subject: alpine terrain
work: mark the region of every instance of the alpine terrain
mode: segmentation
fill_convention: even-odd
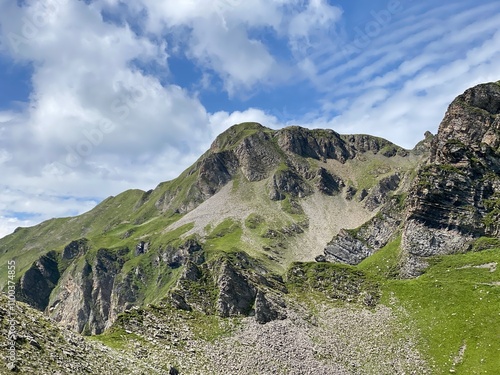
[[[152,191],[131,190],[109,198],[85,214],[76,217],[53,219],[31,228],[20,228],[0,241],[0,286],[3,291],[0,312],[2,374],[347,374],[497,374],[500,366],[500,121],[500,82],[477,85],[452,101],[435,136],[430,133],[410,151],[381,138],[367,135],[341,135],[331,130],[308,129],[295,126],[274,130],[253,122],[235,125],[214,139],[210,149],[176,179],[161,183]],[[15,261],[15,288],[9,288],[8,265]],[[7,337],[14,328],[15,361]],[[15,290],[16,304],[9,309],[9,290]]]

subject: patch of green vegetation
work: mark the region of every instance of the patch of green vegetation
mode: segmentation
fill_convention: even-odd
[[[157,271],[156,282],[147,289],[144,298],[144,303],[155,303],[163,300],[168,293],[172,289],[179,278],[182,272],[182,268],[175,268],[173,269],[168,267],[163,270],[161,269]]]
[[[500,367],[499,345],[500,332],[498,306],[500,299],[500,270],[495,268],[495,263],[500,263],[500,248],[480,252],[452,255],[430,258],[431,265],[425,274],[415,279],[405,280],[386,280],[382,286],[384,303],[391,305],[396,301],[404,307],[409,316],[404,319],[409,319],[417,325],[421,337],[420,348],[434,364],[434,374],[444,374],[454,370],[459,374],[494,374]],[[461,348],[465,351],[462,359],[458,354]]]
[[[500,175],[499,175],[492,171],[488,171],[488,172],[483,175],[483,176],[480,180],[480,182],[491,182],[495,181],[500,180]]]
[[[221,134],[217,137],[214,143],[219,147],[219,151],[226,150],[230,150],[235,148],[243,139],[248,137],[259,132],[260,131],[270,133],[272,132],[272,130],[264,127],[261,124],[253,122],[245,122],[233,126]]]
[[[253,213],[246,218],[245,222],[245,226],[250,229],[256,230],[257,229],[263,224],[265,223],[265,218],[259,214]]]
[[[481,237],[474,241],[474,242],[472,246],[472,251],[476,252],[479,251],[487,250],[495,248],[500,248],[500,240],[499,238],[489,237]]]
[[[421,168],[420,173],[420,177],[426,177],[424,178],[435,177],[437,173],[444,172],[449,173],[453,173],[464,174],[461,170],[454,166],[449,164],[431,164],[433,165],[428,165]]]
[[[424,166],[419,170],[418,175],[419,181],[418,181],[420,188],[431,188],[431,182],[437,178],[442,179],[451,174],[457,174],[464,175],[464,172],[458,168],[452,165],[448,164],[434,164],[430,165]]]
[[[367,191],[378,183],[379,179],[382,178],[388,174],[393,170],[393,165],[398,164],[390,158],[386,158],[380,155],[374,155],[369,158],[355,160],[353,168],[355,175],[353,176],[356,183],[356,187],[360,193],[364,189]]]
[[[88,339],[101,342],[103,344],[113,349],[117,350],[121,350],[128,349],[130,345],[131,341],[137,341],[144,342],[143,338],[133,333],[128,333],[122,328],[114,327],[109,331],[99,335],[89,336]]]
[[[361,226],[356,228],[346,229],[344,230],[350,235],[355,238],[357,238],[359,232],[364,224]]]
[[[484,205],[488,212],[483,219],[483,222],[487,229],[491,230],[499,226],[500,218],[500,194],[496,193],[492,198],[483,200]]]
[[[246,179],[245,178],[241,172],[240,173],[236,173],[232,178],[232,185],[231,190],[233,193],[237,192],[242,184],[242,180]]]
[[[465,148],[466,147],[464,143],[461,141],[457,139],[449,139],[446,141],[446,145],[449,146],[456,146],[461,148]]]
[[[383,219],[383,214],[379,211],[374,217],[360,226],[356,228],[349,229],[345,229],[346,233],[347,232],[353,237],[357,239],[362,242],[365,242],[362,235],[360,237],[360,232],[362,232],[366,229],[373,225],[373,220],[376,219]]]
[[[438,164],[437,166],[440,170],[445,171],[450,173],[454,173],[463,175],[465,173],[458,168],[452,165],[448,164]]]
[[[379,153],[387,157],[391,157],[395,155],[402,150],[402,148],[396,145],[392,144],[389,144],[380,149]]]
[[[161,226],[159,229],[159,233],[152,232],[147,232],[143,235],[153,235],[150,244],[150,248],[159,248],[166,245],[169,245],[173,247],[177,247],[186,241],[189,238],[183,238],[184,234],[194,228],[194,223],[187,223],[173,230],[165,231]]]
[[[0,240],[0,272],[8,260],[15,259],[19,278],[41,256],[50,251],[56,251],[60,254],[69,243],[78,239],[87,238],[91,247],[90,256],[101,248],[134,248],[140,238],[146,234],[161,238],[161,234],[167,226],[178,220],[182,215],[171,213],[161,213],[156,209],[155,204],[158,192],[144,192],[140,190],[129,190],[115,197],[110,197],[88,212],[76,217],[55,219],[49,220],[30,228],[20,228],[10,235]],[[1,272],[0,285],[0,290],[6,281],[3,275],[7,273]],[[138,221],[142,222],[141,226],[134,223]],[[69,264],[65,264],[64,268]]]
[[[397,277],[399,270],[398,265],[400,258],[400,252],[401,236],[397,236],[399,237],[389,243],[361,262],[357,267],[359,269],[379,278],[388,279]]]
[[[408,197],[408,193],[404,192],[406,193],[402,193],[393,195],[393,198],[396,199],[396,205],[398,210],[403,210],[405,207],[406,201]]]
[[[241,318],[235,318],[225,319],[215,315],[208,315],[197,312],[192,312],[193,319],[186,320],[196,339],[201,339],[208,342],[213,342],[223,337],[231,335],[241,324]]]
[[[229,217],[228,219],[226,219],[220,223],[215,227],[207,238],[208,240],[213,239],[221,238],[233,233],[234,232],[239,229],[241,229],[240,224]]]
[[[312,130],[308,130],[315,136],[316,139],[322,138],[326,138],[329,139],[336,138],[338,135],[339,134],[330,129],[310,129]]]
[[[204,232],[206,233],[210,233],[212,231],[213,227],[211,223],[207,224],[204,228]]]
[[[286,285],[292,292],[299,293],[322,292],[327,298],[331,299],[351,302],[358,301],[362,302],[369,306],[373,306],[379,298],[378,281],[368,273],[349,265],[326,263],[322,262],[318,263],[300,263],[294,262],[286,273]]]
[[[237,251],[241,243],[242,229],[240,223],[228,218],[216,226],[206,238],[205,247],[207,253],[218,251],[228,252]]]
[[[287,163],[286,163],[282,160],[278,166],[275,171],[275,175],[278,176],[282,175],[281,174],[290,170],[290,168]]]
[[[174,180],[165,183],[165,188],[161,190],[164,191],[163,196],[169,196],[173,198],[170,203],[171,207],[176,207],[181,206],[183,202],[191,201],[196,197],[197,193],[196,181],[198,178],[198,174],[196,170],[192,167],[182,173],[179,177]],[[204,158],[202,156],[200,159]]]
[[[291,215],[299,218],[299,219],[303,217],[304,213],[303,209],[299,202],[288,194],[287,194],[285,198],[281,202],[280,200],[281,206],[283,211]]]
[[[123,281],[128,278],[127,284],[131,288],[131,292],[135,293],[137,297],[138,303],[152,303],[162,299],[174,284],[180,275],[180,269],[173,269],[163,263],[156,265],[154,258],[158,256],[157,251],[152,250],[144,254],[134,255],[134,252],[129,252],[121,255],[124,262],[116,281]],[[188,239],[182,239],[183,234],[193,228],[193,224],[189,223],[174,230],[166,233],[150,242],[149,249],[156,249],[168,247],[175,249],[185,242]]]

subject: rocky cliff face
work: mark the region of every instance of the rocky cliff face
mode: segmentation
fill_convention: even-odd
[[[354,265],[358,264],[384,246],[391,240],[395,239],[397,235],[404,217],[404,206],[405,194],[401,193],[388,198],[385,196],[386,203],[374,217],[360,227],[355,229],[343,229],[339,233],[324,249],[324,255],[320,255],[315,259],[318,261],[336,262]]]
[[[187,171],[186,176],[193,176],[194,181],[189,188],[185,198],[180,203],[178,199],[179,190],[168,190],[156,203],[156,207],[163,211],[174,210],[180,213],[189,212],[217,192],[240,172],[249,182],[256,182],[272,177],[270,197],[275,200],[281,200],[287,192],[299,197],[308,196],[312,190],[309,182],[317,176],[318,187],[328,194],[338,191],[343,182],[336,176],[331,176],[323,169],[312,169],[308,163],[304,163],[304,159],[308,158],[320,161],[333,160],[343,163],[365,153],[379,154],[389,157],[397,155],[406,156],[408,152],[386,140],[368,135],[341,135],[331,130],[311,130],[295,126],[275,131],[256,123],[247,123],[234,126],[216,138],[208,152],[192,167]]]
[[[244,253],[235,253],[199,265],[189,262],[170,295],[171,300],[174,306],[181,309],[190,311],[194,309],[210,314],[215,313],[222,317],[253,315],[259,323],[266,323],[273,320],[286,318],[284,311],[285,305],[279,294],[286,293],[287,290],[281,277],[274,275],[264,267]]]
[[[110,251],[106,249],[99,249],[93,261],[83,258],[79,262],[72,265],[63,276],[60,282],[59,287],[52,295],[48,308],[49,315],[55,320],[67,327],[79,332],[90,334],[99,334],[106,328],[108,321],[112,321],[115,316],[127,306],[118,295],[120,291],[119,284],[116,280],[124,264],[124,257],[128,252],[128,248],[118,252]],[[134,289],[128,289],[124,292],[129,298],[134,295]]]
[[[500,178],[500,85],[496,82],[471,88],[454,100],[447,112],[432,143],[431,154],[428,164],[421,168],[409,193],[407,206],[408,212],[404,228],[402,245],[405,259],[402,271],[403,276],[417,275],[425,266],[425,257],[440,254],[449,254],[467,250],[473,240],[483,236],[499,237]]]
[[[50,294],[57,284],[60,277],[60,273],[58,268],[57,255],[55,252],[50,252],[41,257],[26,271],[19,281],[17,291],[18,289],[18,299],[29,304],[34,307],[40,310],[44,310],[48,305]]]
[[[418,276],[426,266],[425,258],[435,255],[451,254],[470,250],[475,240],[481,237],[500,237],[500,83],[490,83],[471,88],[455,99],[449,107],[436,136],[426,133],[425,140],[419,143],[412,152],[417,155],[429,155],[427,160],[418,170],[416,178],[412,181],[411,173],[405,176],[405,183],[401,183],[401,177],[397,174],[384,178],[374,188],[359,195],[367,208],[380,211],[371,220],[355,230],[343,230],[326,246],[324,255],[317,257],[317,261],[325,261],[358,264],[402,232],[401,277]],[[354,193],[348,189],[347,194]]]
[[[474,87],[457,98],[450,106],[435,138],[430,132],[413,150],[404,150],[380,138],[363,135],[340,135],[332,131],[291,127],[275,131],[253,123],[236,125],[217,137],[209,150],[177,179],[163,183],[150,192],[130,191],[108,199],[90,212],[75,218],[56,220],[20,230],[0,242],[0,256],[11,255],[22,264],[30,264],[16,282],[16,297],[41,311],[65,328],[88,335],[106,333],[100,337],[122,345],[126,338],[130,358],[109,364],[109,373],[122,373],[139,358],[142,372],[165,373],[178,358],[182,358],[182,367],[196,373],[208,373],[205,368],[242,369],[240,373],[284,371],[276,357],[290,364],[301,373],[337,373],[333,365],[349,363],[347,373],[393,373],[399,360],[399,373],[423,373],[420,360],[410,365],[406,349],[390,360],[391,352],[403,347],[398,325],[392,341],[381,340],[373,350],[363,328],[352,346],[352,332],[359,324],[354,316],[363,310],[374,340],[382,339],[383,321],[396,301],[383,308],[379,303],[380,293],[400,277],[418,276],[425,268],[427,257],[485,248],[500,241],[500,85],[493,83]],[[49,365],[55,341],[43,339],[46,322],[33,331],[34,339],[23,335],[15,344],[30,357],[19,362],[18,370]],[[62,344],[75,346],[59,355],[79,359],[67,366],[60,359],[53,367],[63,372],[93,371],[95,366],[85,364],[86,358],[111,358],[107,351],[95,357],[88,351],[100,349],[80,339],[64,330]],[[197,342],[196,332],[218,335],[229,324],[234,329],[242,321],[246,327],[238,341]],[[490,269],[491,276],[480,285],[496,287],[496,261],[472,266]],[[252,349],[253,359],[240,367],[226,359],[236,351],[241,362]],[[5,331],[8,310],[0,308],[0,317]],[[22,304],[23,315],[41,316]],[[388,244],[379,257],[361,263]],[[294,346],[295,336],[304,338],[307,344]],[[209,364],[210,356],[220,350],[214,360],[225,365]],[[334,353],[337,358],[327,366],[323,361]],[[340,340],[331,344],[333,330]],[[41,354],[35,367],[28,363]],[[327,318],[333,314],[341,314],[333,322]],[[150,362],[170,365],[155,368]],[[344,332],[334,331],[345,324]],[[309,263],[324,248],[324,253]]]
[[[127,258],[142,256],[149,243],[139,242],[134,253],[125,248],[117,251],[99,249],[93,256],[85,257],[89,241],[82,239],[71,243],[65,247],[62,258],[54,251],[40,257],[21,278],[18,284],[17,298],[46,313],[63,326],[77,332],[87,334],[100,334],[114,322],[120,313],[144,302],[146,288],[155,288],[151,283],[155,281],[147,271],[147,264],[127,271],[123,268]],[[287,292],[282,279],[270,272],[258,262],[242,252],[220,257],[206,262],[202,246],[197,241],[188,240],[177,247],[168,247],[151,256],[150,266],[159,269],[158,278],[162,276],[162,270],[172,270],[182,267],[182,272],[175,286],[168,295],[155,295],[167,299],[176,308],[190,311],[195,310],[208,314],[216,314],[222,317],[252,315],[259,323],[266,323],[272,320],[286,318],[283,301],[278,295]]]
[[[246,237],[252,235],[253,256],[272,262],[284,259],[280,267],[289,265],[294,259],[287,251],[288,242],[301,241],[305,231],[315,232],[309,225],[315,207],[330,200],[344,206],[351,205],[363,210],[362,217],[372,217],[368,223],[357,229],[342,230],[327,246],[322,260],[357,264],[375,252],[396,236],[406,211],[402,205],[414,166],[426,153],[428,141],[423,142],[413,151],[407,151],[383,139],[366,135],[341,135],[331,130],[311,130],[294,126],[275,131],[255,123],[246,123],[233,126],[215,139],[209,150],[176,180],[160,184],[156,189],[146,192],[136,191],[106,200],[87,219],[78,217],[67,223],[71,227],[70,240],[63,244],[45,239],[44,247],[60,249],[52,253],[42,255],[20,279],[19,298],[37,308],[46,311],[52,318],[71,329],[89,334],[102,333],[124,311],[134,306],[167,297],[176,308],[224,316],[253,315],[259,323],[284,318],[281,294],[286,292],[283,282],[255,260],[246,255],[244,246],[231,248],[236,257],[208,258],[202,245],[207,239],[199,228],[186,238],[166,233],[171,222],[194,210],[231,182],[248,184],[246,191],[253,195],[265,191],[264,205],[275,205],[282,211],[268,224],[266,216],[253,227],[246,219],[256,214],[254,206],[238,224]],[[490,133],[486,132],[480,136],[492,145],[497,141]],[[50,238],[52,226],[38,236]],[[310,198],[310,209],[304,209],[301,202]],[[76,233],[84,233],[87,239],[77,239]],[[297,247],[312,243],[304,239]],[[486,107],[494,111],[494,104]]]

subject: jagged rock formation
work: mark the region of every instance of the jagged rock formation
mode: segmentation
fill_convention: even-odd
[[[287,273],[287,282],[291,288],[305,292],[321,292],[331,299],[351,302],[355,301],[369,307],[375,307],[379,298],[378,286],[361,272],[340,266],[334,267],[324,263],[309,264],[297,263],[291,266]]]
[[[115,281],[124,263],[124,257],[128,252],[127,248],[117,253],[104,249],[99,249],[93,262],[81,258],[83,261],[71,265],[60,281],[58,288],[52,295],[47,308],[50,316],[61,324],[78,332],[83,332],[87,334],[97,334],[103,332],[109,319],[126,307],[125,299],[130,299],[134,294],[133,288],[125,290],[126,298],[118,296],[120,288]]]
[[[402,192],[396,193],[401,181],[398,175],[394,175],[381,180],[379,185],[373,188],[372,192],[365,200],[365,204],[374,209],[378,207],[382,206],[375,216],[367,222],[358,228],[352,229],[342,229],[336,237],[328,243],[324,250],[324,254],[316,257],[317,261],[339,262],[354,265],[358,264],[376,251],[383,247],[397,236],[404,218],[406,193]],[[402,185],[408,185],[407,181]]]
[[[449,254],[467,250],[472,240],[485,236],[499,236],[500,177],[500,86],[497,82],[471,88],[454,100],[447,112],[432,143],[431,154],[428,164],[421,168],[408,196],[408,213],[403,233],[402,245],[405,258],[402,271],[403,276],[417,275],[425,266],[425,257],[440,254]]]
[[[168,363],[163,366],[148,363],[137,356],[126,354],[121,351],[112,349],[97,341],[85,339],[80,335],[56,324],[38,311],[25,304],[17,303],[14,312],[16,332],[15,339],[15,360],[12,364],[4,355],[4,342],[0,348],[2,361],[0,365],[0,374],[31,374],[44,375],[55,374],[59,375],[72,374],[142,374],[165,374]],[[8,331],[10,315],[6,296],[2,293],[0,297],[0,333],[4,338],[8,338]]]
[[[221,317],[253,315],[259,323],[266,323],[272,320],[286,318],[284,311],[285,306],[279,294],[288,292],[280,276],[274,275],[257,262],[244,253],[236,253],[229,256],[223,256],[215,260],[209,261],[199,266],[191,262],[188,263],[171,294],[171,301],[175,307],[189,311],[195,309],[207,313],[216,313]]]
[[[40,310],[47,312],[50,317],[69,329],[86,334],[100,334],[114,322],[119,313],[143,302],[139,281],[146,284],[148,276],[140,267],[128,272],[124,272],[124,264],[130,253],[128,249],[113,251],[106,249],[99,249],[92,261],[83,257],[89,241],[82,239],[71,243],[65,247],[62,258],[55,252],[51,252],[37,260],[21,278],[18,284],[18,299],[27,303]],[[275,319],[283,319],[287,316],[283,311],[285,306],[278,294],[287,293],[282,278],[271,273],[245,253],[238,253],[206,262],[202,247],[198,242],[191,239],[177,247],[169,247],[151,261],[158,268],[175,268],[183,267],[183,271],[170,295],[171,303],[177,308],[190,311],[195,309],[208,314],[216,313],[223,317],[253,315],[258,322],[265,323]],[[136,246],[134,257],[142,255],[147,244],[143,241]],[[65,264],[69,257],[74,262]],[[63,276],[59,274],[59,269],[63,270]]]
[[[406,277],[417,276],[426,266],[425,258],[434,255],[450,254],[469,250],[474,240],[483,236],[498,237],[500,233],[500,83],[490,83],[471,88],[455,99],[448,109],[435,137],[427,132],[424,140],[418,144],[412,152],[417,155],[429,156],[426,162],[419,168],[415,180],[411,182],[411,174],[402,185],[399,173],[379,181],[378,185],[369,191],[362,191],[359,197],[368,209],[379,210],[377,215],[357,229],[343,230],[325,247],[324,255],[317,257],[317,261],[325,261],[358,264],[402,232],[401,276]],[[350,200],[356,192],[356,188],[349,188],[346,193]]]
[[[18,298],[23,301],[38,309],[43,310],[46,308],[49,302],[49,298],[52,291],[58,283],[60,276],[57,260],[57,254],[54,252],[50,252],[44,255],[27,270],[20,279],[18,285]]]
[[[295,197],[305,197],[313,192],[310,181],[316,178],[317,188],[327,194],[337,193],[344,183],[338,176],[332,175],[322,167],[311,171],[311,165],[302,161],[298,157],[325,161],[329,159],[343,163],[361,154],[371,152],[375,154],[380,153],[388,158],[396,155],[407,156],[407,151],[383,139],[366,135],[343,136],[331,130],[314,131],[298,127],[290,127],[274,132],[257,123],[234,127],[225,132],[214,141],[209,152],[198,161],[188,174],[199,171],[199,179],[191,187],[188,194],[190,200],[175,208],[179,213],[188,212],[214,194],[240,171],[248,181],[260,181],[272,176],[270,184],[270,199],[282,201],[287,193]],[[165,211],[174,207],[175,199],[171,192],[167,192],[155,205]]]
[[[373,217],[399,187],[418,159],[405,150],[383,139],[366,135],[340,135],[330,130],[310,130],[295,126],[275,131],[254,122],[234,126],[216,138],[208,151],[176,180],[160,184],[156,189],[146,192],[135,190],[107,199],[89,213],[66,220],[63,226],[56,221],[44,223],[33,229],[40,255],[31,259],[32,267],[19,279],[18,298],[47,313],[50,317],[73,330],[87,334],[98,334],[110,327],[120,313],[134,306],[166,298],[178,308],[223,316],[252,315],[261,323],[285,317],[281,295],[287,291],[282,282],[273,275],[283,271],[292,261],[305,259],[313,260],[327,241],[317,240],[320,231],[312,224],[324,219],[315,217],[318,205],[322,207],[326,228],[331,221],[340,221],[332,210],[348,205],[362,209],[362,214],[354,213],[348,222],[361,223],[363,218]],[[235,201],[244,202],[237,210],[247,213],[233,220],[232,226],[219,233],[210,234],[221,222],[217,216],[200,228],[196,221],[207,213],[196,214],[198,207],[215,196],[231,183]],[[243,232],[230,247],[233,254],[245,254],[238,261],[231,257],[213,258],[204,252],[203,243],[217,240],[239,230]],[[10,245],[3,247],[0,240],[0,252],[10,251],[13,242],[20,253],[36,254],[30,242],[31,229],[20,229],[7,240]],[[353,170],[355,164],[373,160],[374,167],[367,171],[368,177]],[[253,224],[249,218],[256,218],[257,212],[262,220]],[[309,256],[299,256],[305,250],[311,252]],[[192,214],[191,222],[179,218],[190,217],[187,213]],[[312,241],[317,241],[316,248],[309,248]],[[254,272],[255,266],[263,271]]]

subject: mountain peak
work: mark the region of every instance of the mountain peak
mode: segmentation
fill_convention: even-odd
[[[434,140],[431,151],[431,162],[462,165],[468,163],[466,155],[475,154],[478,159],[484,157],[478,154],[495,153],[500,146],[500,86],[497,82],[478,85],[467,90],[456,98],[450,105],[443,120],[440,125],[438,133]]]
[[[436,135],[432,141],[429,163],[421,168],[408,198],[408,215],[403,234],[403,247],[408,258],[403,274],[414,275],[426,267],[425,257],[438,254],[449,254],[467,250],[479,237],[498,237],[500,233],[499,219],[500,195],[500,85],[496,83],[487,83],[470,88],[456,98],[449,107]]]
[[[271,133],[273,132],[273,130],[264,126],[259,123],[253,122],[245,122],[243,123],[235,124],[216,137],[210,148],[211,151],[216,152],[235,148],[243,139],[247,137],[260,132]]]

